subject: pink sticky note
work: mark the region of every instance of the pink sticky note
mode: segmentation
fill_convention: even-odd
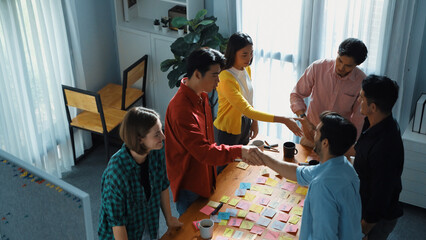
[[[229,238],[223,236],[219,236],[214,239],[216,240],[229,240]]]
[[[258,177],[256,181],[256,183],[261,184],[265,184],[268,178],[264,177]]]
[[[254,225],[250,232],[256,234],[261,235],[265,229],[265,228],[255,225],[255,227]]]
[[[269,204],[270,200],[270,198],[262,197],[258,199],[257,202],[258,204],[266,206]]]
[[[287,222],[290,216],[289,214],[285,213],[279,213],[277,217],[277,220],[284,222]]]
[[[279,206],[279,210],[281,211],[288,212],[292,209],[292,206],[288,204],[281,204],[283,205]]]
[[[303,207],[304,205],[304,203],[305,199],[302,199],[299,204],[299,206]]]
[[[286,227],[285,225],[284,231],[290,233],[295,234],[298,230],[298,226],[296,225],[290,224],[286,224]]]
[[[228,224],[229,226],[233,226],[238,227],[241,225],[242,221],[242,219],[241,218],[237,218],[233,217],[229,219]]]
[[[260,217],[260,214],[252,212],[249,212],[246,217],[246,219],[252,221],[257,222]]]
[[[193,221],[193,225],[197,231],[198,229],[199,231],[198,224],[201,220],[197,221]]]
[[[293,192],[296,190],[297,186],[296,184],[288,182],[286,182],[280,187],[283,188],[285,190],[287,190]]]
[[[272,240],[274,240],[278,239],[280,234],[278,233],[280,232],[271,231],[269,230],[264,237],[267,239]]]
[[[215,209],[207,205],[203,207],[200,211],[201,212],[207,215],[210,215]]]
[[[235,206],[238,208],[245,210],[249,209],[251,204],[247,201],[243,200],[242,200]]]

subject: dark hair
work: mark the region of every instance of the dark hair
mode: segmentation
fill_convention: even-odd
[[[366,98],[368,105],[374,103],[381,112],[387,114],[391,113],[393,107],[395,103],[398,98],[399,87],[397,83],[387,77],[374,75],[373,74],[368,76],[363,80],[362,85],[362,89]]]
[[[154,110],[142,107],[134,107],[129,110],[126,114],[121,124],[119,133],[120,137],[127,147],[132,150],[139,154],[143,154],[147,153],[147,148],[142,144],[140,144],[140,140],[146,136],[151,128],[156,124],[159,119],[159,114],[156,112]]]
[[[355,126],[349,121],[337,113],[333,112],[326,111],[320,114],[320,118],[322,125],[320,129],[321,136],[320,138],[321,142],[324,139],[328,139],[329,147],[329,151],[331,155],[336,156],[340,156],[347,152],[347,151],[355,142],[357,135],[357,130]]]
[[[345,40],[339,45],[338,53],[341,57],[345,55],[351,57],[355,60],[356,64],[358,65],[364,62],[367,57],[368,50],[364,43],[361,40],[353,38],[349,38]]]
[[[251,38],[248,34],[239,32],[236,32],[229,38],[225,52],[226,64],[224,69],[228,69],[232,67],[233,66],[235,62],[235,58],[237,51],[247,46],[248,45],[253,45],[253,42]],[[253,60],[252,58],[249,64],[250,66]]]
[[[200,48],[196,50],[195,50],[188,56],[187,61],[187,74],[188,78],[191,78],[196,69],[197,70],[204,76],[207,71],[209,71],[211,65],[219,64],[221,69],[224,67],[225,63],[225,59],[223,54],[218,51],[214,49],[208,48]]]

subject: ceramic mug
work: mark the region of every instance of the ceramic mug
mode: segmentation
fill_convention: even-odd
[[[287,158],[294,158],[294,154],[295,156],[298,152],[298,149],[297,151],[295,143],[291,142],[285,142],[283,145],[284,157]]]
[[[257,147],[262,151],[264,151],[264,141],[260,140],[255,140],[250,144]]]
[[[201,238],[206,239],[211,239],[213,234],[214,224],[213,220],[209,219],[203,219],[198,223],[198,227],[200,231],[200,234]]]

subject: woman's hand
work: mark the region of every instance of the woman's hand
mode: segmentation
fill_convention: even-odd
[[[282,123],[286,125],[289,130],[293,132],[295,135],[300,137],[303,136],[303,132],[304,133],[300,127],[298,126],[296,121],[294,120],[301,120],[298,118],[284,118],[284,121]]]
[[[259,129],[258,125],[258,121],[256,120],[252,120],[252,124],[251,125],[249,134],[250,138],[250,139],[254,139],[258,134]]]

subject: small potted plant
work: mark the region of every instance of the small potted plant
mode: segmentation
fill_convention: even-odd
[[[155,31],[159,31],[160,29],[160,20],[159,19],[155,19],[153,23],[154,29]]]
[[[180,36],[180,37],[184,35],[184,26],[182,26],[178,28],[178,36]]]
[[[163,33],[167,33],[168,31],[169,18],[167,17],[162,17],[161,19],[162,27],[162,31]]]

